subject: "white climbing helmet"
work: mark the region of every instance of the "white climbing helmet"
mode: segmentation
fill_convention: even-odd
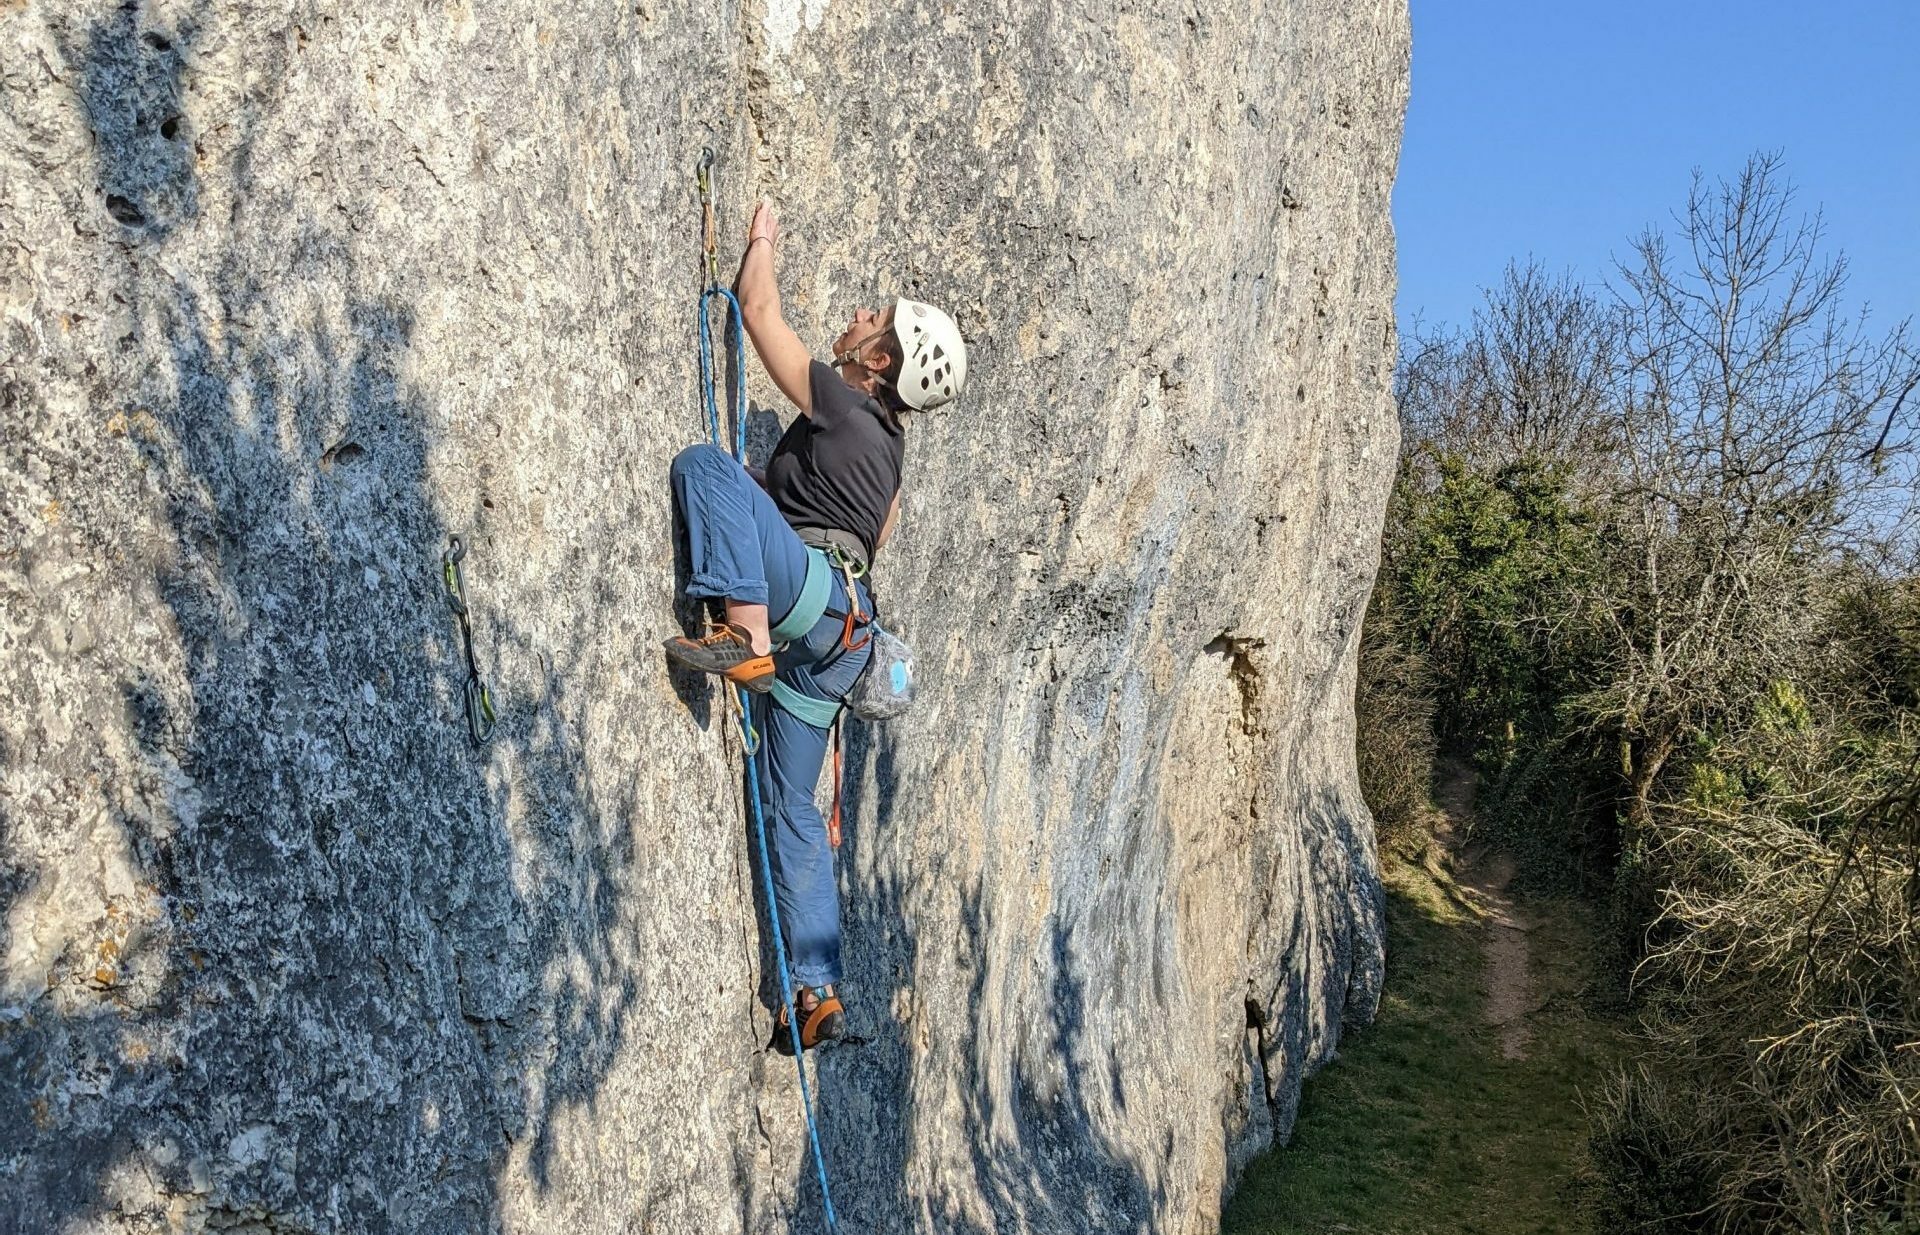
[[[915,410],[933,410],[959,397],[965,385],[967,364],[965,343],[956,324],[946,313],[928,304],[900,298],[896,302],[892,326],[901,346],[903,359],[894,386],[902,401]]]

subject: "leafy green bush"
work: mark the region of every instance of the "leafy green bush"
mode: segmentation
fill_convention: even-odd
[[[1390,507],[1375,646],[1423,668],[1441,744],[1474,760],[1482,825],[1515,854],[1527,883],[1593,890],[1645,1035],[1643,1060],[1596,1104],[1593,1151],[1602,1229],[1612,1232],[1920,1232],[1920,579],[1913,536],[1920,514],[1920,349],[1902,324],[1883,334],[1841,309],[1845,262],[1821,256],[1818,217],[1800,216],[1775,156],[1759,155],[1728,181],[1697,178],[1673,237],[1644,233],[1604,299],[1532,267],[1512,268],[1467,330],[1410,341],[1397,378],[1408,448]],[[1393,659],[1376,650],[1383,699],[1391,695]],[[1388,786],[1394,775],[1376,762],[1367,776]]]
[[[1556,709],[1568,667],[1556,629],[1561,599],[1574,590],[1595,556],[1588,520],[1571,492],[1571,463],[1526,458],[1485,469],[1458,453],[1440,452],[1430,458],[1431,484],[1422,484],[1422,470],[1408,469],[1398,504],[1402,524],[1390,546],[1387,568],[1407,637],[1425,651],[1436,683],[1440,737],[1453,747],[1502,763],[1513,750],[1557,737]]]
[[[1577,733],[1538,738],[1516,748],[1500,761],[1482,757],[1482,786],[1476,805],[1477,829],[1514,856],[1519,890],[1530,893],[1604,893],[1613,878],[1617,860],[1617,835],[1611,824],[1613,784],[1589,742]]]
[[[1579,640],[1562,619],[1565,596],[1578,589],[1596,557],[1589,520],[1574,489],[1571,464],[1526,457],[1499,462],[1479,460],[1465,452],[1435,449],[1412,458],[1399,479],[1375,613],[1392,621],[1377,621],[1375,662],[1385,664],[1388,653],[1419,664],[1430,696],[1437,742],[1471,758],[1484,782],[1476,826],[1489,829],[1519,859],[1522,882],[1536,889],[1569,889],[1602,877],[1611,860],[1611,830],[1594,824],[1611,816],[1603,769],[1596,776],[1590,740],[1569,731],[1561,701],[1581,681],[1583,656]],[[1371,773],[1377,783],[1389,779],[1384,769]],[[1430,758],[1417,772],[1430,775]]]

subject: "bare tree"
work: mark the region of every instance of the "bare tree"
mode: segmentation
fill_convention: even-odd
[[[1458,453],[1478,465],[1496,467],[1524,459],[1583,459],[1605,457],[1616,437],[1618,416],[1612,404],[1619,331],[1618,313],[1572,278],[1551,276],[1536,263],[1508,265],[1500,285],[1484,291],[1484,303],[1465,330],[1414,337],[1398,371],[1397,392],[1412,442]]]
[[[1913,416],[1920,364],[1904,322],[1876,336],[1864,314],[1843,316],[1844,259],[1822,260],[1820,217],[1797,215],[1776,156],[1761,155],[1728,182],[1696,178],[1674,239],[1648,231],[1620,270],[1621,374],[1612,396],[1619,411],[1619,480],[1610,504],[1607,542],[1616,557],[1592,601],[1612,662],[1606,685],[1580,700],[1591,721],[1619,735],[1633,821],[1644,825],[1654,783],[1683,735],[1743,714],[1773,681],[1792,675],[1827,601],[1823,568],[1850,543],[1902,524],[1912,505]]]

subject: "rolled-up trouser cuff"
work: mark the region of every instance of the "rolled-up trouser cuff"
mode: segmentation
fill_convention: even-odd
[[[685,590],[687,597],[699,599],[723,599],[742,604],[766,605],[768,601],[768,587],[764,582],[736,580],[729,580],[715,575],[698,575],[690,579]]]
[[[826,967],[802,969],[796,967],[790,969],[790,975],[797,984],[809,987],[822,987],[836,984],[841,978],[839,971]]]

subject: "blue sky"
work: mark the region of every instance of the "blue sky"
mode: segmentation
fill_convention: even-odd
[[[1536,257],[1552,270],[1602,278],[1643,226],[1667,222],[1684,201],[1692,168],[1731,176],[1755,149],[1780,149],[1804,206],[1824,210],[1829,247],[1846,250],[1852,273],[1847,299],[1871,304],[1876,325],[1920,315],[1920,0],[1668,0],[1534,0],[1413,0],[1412,98],[1394,204],[1400,263],[1399,319],[1403,328],[1463,323],[1510,258]]]

